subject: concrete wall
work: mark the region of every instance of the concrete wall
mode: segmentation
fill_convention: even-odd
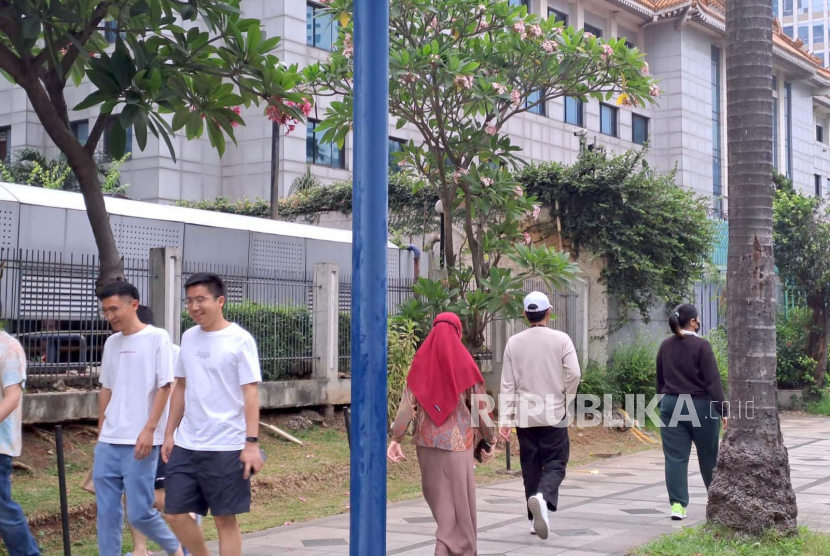
[[[349,379],[330,380],[304,380],[261,383],[259,389],[260,409],[298,408],[325,405],[346,405],[350,404],[351,383]],[[98,391],[84,392],[74,392],[26,394],[23,398],[23,424],[56,423],[83,420],[96,420],[98,416]]]

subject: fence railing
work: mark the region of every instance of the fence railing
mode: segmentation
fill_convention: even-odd
[[[95,292],[95,283],[98,275],[99,263],[95,256],[66,256],[50,252],[22,250],[0,250],[0,305],[0,313],[5,324],[5,330],[20,341],[27,358],[27,383],[30,388],[42,388],[62,381],[66,386],[88,388],[96,385],[104,342],[110,334],[109,326],[100,314]],[[149,274],[147,260],[124,259],[125,277],[138,288],[142,299],[149,293]]]
[[[63,380],[67,387],[96,388],[104,343],[111,333],[108,323],[101,317],[95,293],[95,283],[99,270],[99,260],[93,256],[63,256],[56,253],[0,249],[0,317],[5,321],[5,330],[18,338],[24,348],[28,362],[29,388],[48,388]],[[182,265],[182,298],[186,297],[183,287],[188,278],[198,272],[211,272],[222,276],[227,286],[226,317],[249,331],[256,338],[265,381],[312,378],[315,368],[314,337],[314,273],[280,272],[246,267],[185,261]],[[582,334],[583,307],[578,292],[558,292],[545,287],[542,282],[527,282],[524,289],[545,291],[550,298],[556,318],[550,326],[567,332],[579,347]],[[351,276],[341,275],[339,279],[337,363],[339,374],[349,374],[351,366],[350,353]],[[128,259],[124,261],[126,279],[138,288],[142,304],[149,304],[151,278],[147,259]],[[389,314],[396,314],[402,304],[413,297],[413,279],[388,279]],[[493,358],[490,324],[485,332],[485,343],[475,356],[483,371],[491,369]],[[181,309],[181,330],[185,331],[194,324],[183,305]],[[522,319],[508,324],[508,336],[525,328]]]

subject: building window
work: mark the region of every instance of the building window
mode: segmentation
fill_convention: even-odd
[[[509,3],[510,6],[525,6],[527,9],[529,13],[530,11],[530,0],[510,0]]]
[[[827,184],[826,182],[827,188],[827,190],[830,191],[830,177],[828,178],[827,179]]]
[[[566,123],[581,127],[584,127],[584,120],[583,116],[584,112],[584,103],[578,99],[571,97],[565,97],[564,102],[565,113],[564,118]]]
[[[824,24],[813,24],[813,44],[824,44]]]
[[[632,49],[636,48],[636,45],[630,41],[626,39],[624,43],[627,48],[631,50]]]
[[[783,0],[783,16],[786,17],[791,17],[793,14],[793,0]]]
[[[602,38],[603,34],[603,30],[599,28],[592,25],[586,23],[584,26],[584,31],[592,33],[595,37],[600,38]]]
[[[780,130],[779,121],[779,109],[778,82],[776,77],[773,77],[773,166],[776,171],[779,169],[780,146],[779,139]]]
[[[117,28],[117,22],[114,20],[106,20],[104,23],[105,30],[104,34],[108,44],[115,44],[116,40],[118,34],[116,30]]]
[[[524,104],[524,108],[530,106],[539,101],[542,95],[542,91],[536,91],[528,95],[527,99]],[[545,101],[538,104],[529,108],[528,112],[536,114],[542,116],[546,116],[545,105]]]
[[[307,138],[306,147],[307,163],[338,168],[345,168],[345,159],[344,152],[334,143],[325,143],[321,141],[322,133],[318,135],[316,131],[317,122],[312,120],[307,120]]]
[[[618,133],[618,108],[605,104],[600,104],[600,133],[607,135],[617,137]]]
[[[552,8],[548,8],[548,18],[553,17],[555,22],[562,22],[565,27],[569,26],[568,25],[569,18],[568,14]]]
[[[721,137],[721,52],[719,48],[712,46],[711,51],[712,120],[712,144],[713,196],[715,199],[715,206],[718,214],[722,214],[723,203],[721,198],[723,194],[722,187],[722,160]]]
[[[791,116],[792,108],[791,99],[792,91],[790,82],[785,83],[784,92],[785,128],[784,132],[785,136],[785,150],[786,176],[792,180],[793,174],[792,168],[793,166],[792,139],[792,120]]]
[[[337,21],[333,20],[329,14],[322,13],[323,6],[313,3],[307,3],[307,45],[324,50],[331,51],[333,43],[337,41],[339,28]]]
[[[110,117],[103,135],[103,151],[106,156],[111,157],[109,149],[109,133],[117,118],[117,115],[113,114]],[[132,142],[132,129],[131,127],[126,130],[126,137],[124,155],[131,154],[133,149]]]
[[[779,0],[773,0],[773,16],[774,18],[778,18],[780,21],[779,13],[779,9],[780,5],[779,4]]]
[[[794,39],[794,29],[792,25],[788,26],[785,26],[783,30],[784,30],[785,35],[789,37]]]
[[[396,173],[400,171],[400,166],[395,157],[393,157],[393,153],[398,153],[403,152],[403,148],[406,143],[404,140],[392,137],[390,137],[388,146],[389,154],[389,159],[388,163],[390,172]]]
[[[798,25],[798,38],[805,44],[809,44],[809,25]]]
[[[88,120],[80,120],[71,122],[70,127],[72,132],[75,137],[81,144],[85,145],[88,139],[89,127]]]
[[[821,66],[824,67],[826,63],[826,58],[825,53],[821,52],[823,53],[814,53],[814,57],[815,55],[819,60]]]
[[[813,13],[815,14],[820,13],[824,11],[824,0],[813,0]],[[774,12],[774,17],[777,16],[777,12]]]
[[[809,9],[809,0],[798,0],[798,14],[807,14]]]
[[[822,195],[822,178],[820,175],[816,174],[815,176],[814,174],[815,186],[815,196],[817,197],[821,197]]]
[[[649,131],[649,119],[643,116],[636,114],[632,114],[632,141],[636,144],[643,145],[648,141]]]
[[[824,143],[824,129],[822,124],[816,124],[816,136],[815,134],[816,141]]]
[[[0,161],[6,162],[10,159],[11,149],[11,129],[10,125],[5,127],[0,127]]]

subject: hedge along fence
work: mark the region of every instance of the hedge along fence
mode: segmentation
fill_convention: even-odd
[[[311,310],[306,307],[286,306],[271,304],[262,304],[248,301],[240,303],[230,303],[225,306],[224,314],[227,320],[237,324],[249,332],[254,338],[257,344],[264,381],[311,379],[314,365],[312,315]],[[349,353],[350,337],[348,333],[349,327],[349,313],[340,313],[339,318],[339,345],[340,353]],[[182,318],[182,330],[189,328],[195,324],[185,311]]]

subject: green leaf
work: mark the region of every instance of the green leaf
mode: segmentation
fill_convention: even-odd
[[[110,156],[114,159],[119,159],[123,157],[126,147],[126,131],[121,125],[118,119],[116,119],[109,128],[107,133],[108,141],[108,149]]]
[[[41,32],[41,20],[38,18],[29,16],[22,19],[21,32],[23,37],[32,41],[36,41],[39,37]]]
[[[100,91],[95,91],[89,95],[80,103],[73,108],[74,111],[79,111],[87,109],[97,105],[108,100],[112,98],[111,94]]]
[[[186,134],[188,141],[201,136],[203,125],[202,115],[197,111],[192,111],[189,115],[186,127]]]
[[[144,117],[137,120],[133,128],[134,133],[138,144],[139,150],[144,151],[146,146],[147,138],[147,126],[146,115],[142,114]]]
[[[213,122],[207,122],[207,128],[208,134],[211,145],[215,147],[221,157],[224,153],[225,149],[225,138],[219,126]]]
[[[173,131],[177,131],[183,127],[188,123],[189,117],[191,113],[189,108],[185,107],[177,111],[173,117],[171,126]]]
[[[119,122],[124,129],[128,129],[135,124],[138,119],[140,118],[143,111],[139,106],[132,104],[127,104],[119,116]]]
[[[102,71],[95,67],[94,67],[87,70],[87,76],[90,80],[101,92],[105,92],[111,95],[120,95],[122,89],[109,73]]]

